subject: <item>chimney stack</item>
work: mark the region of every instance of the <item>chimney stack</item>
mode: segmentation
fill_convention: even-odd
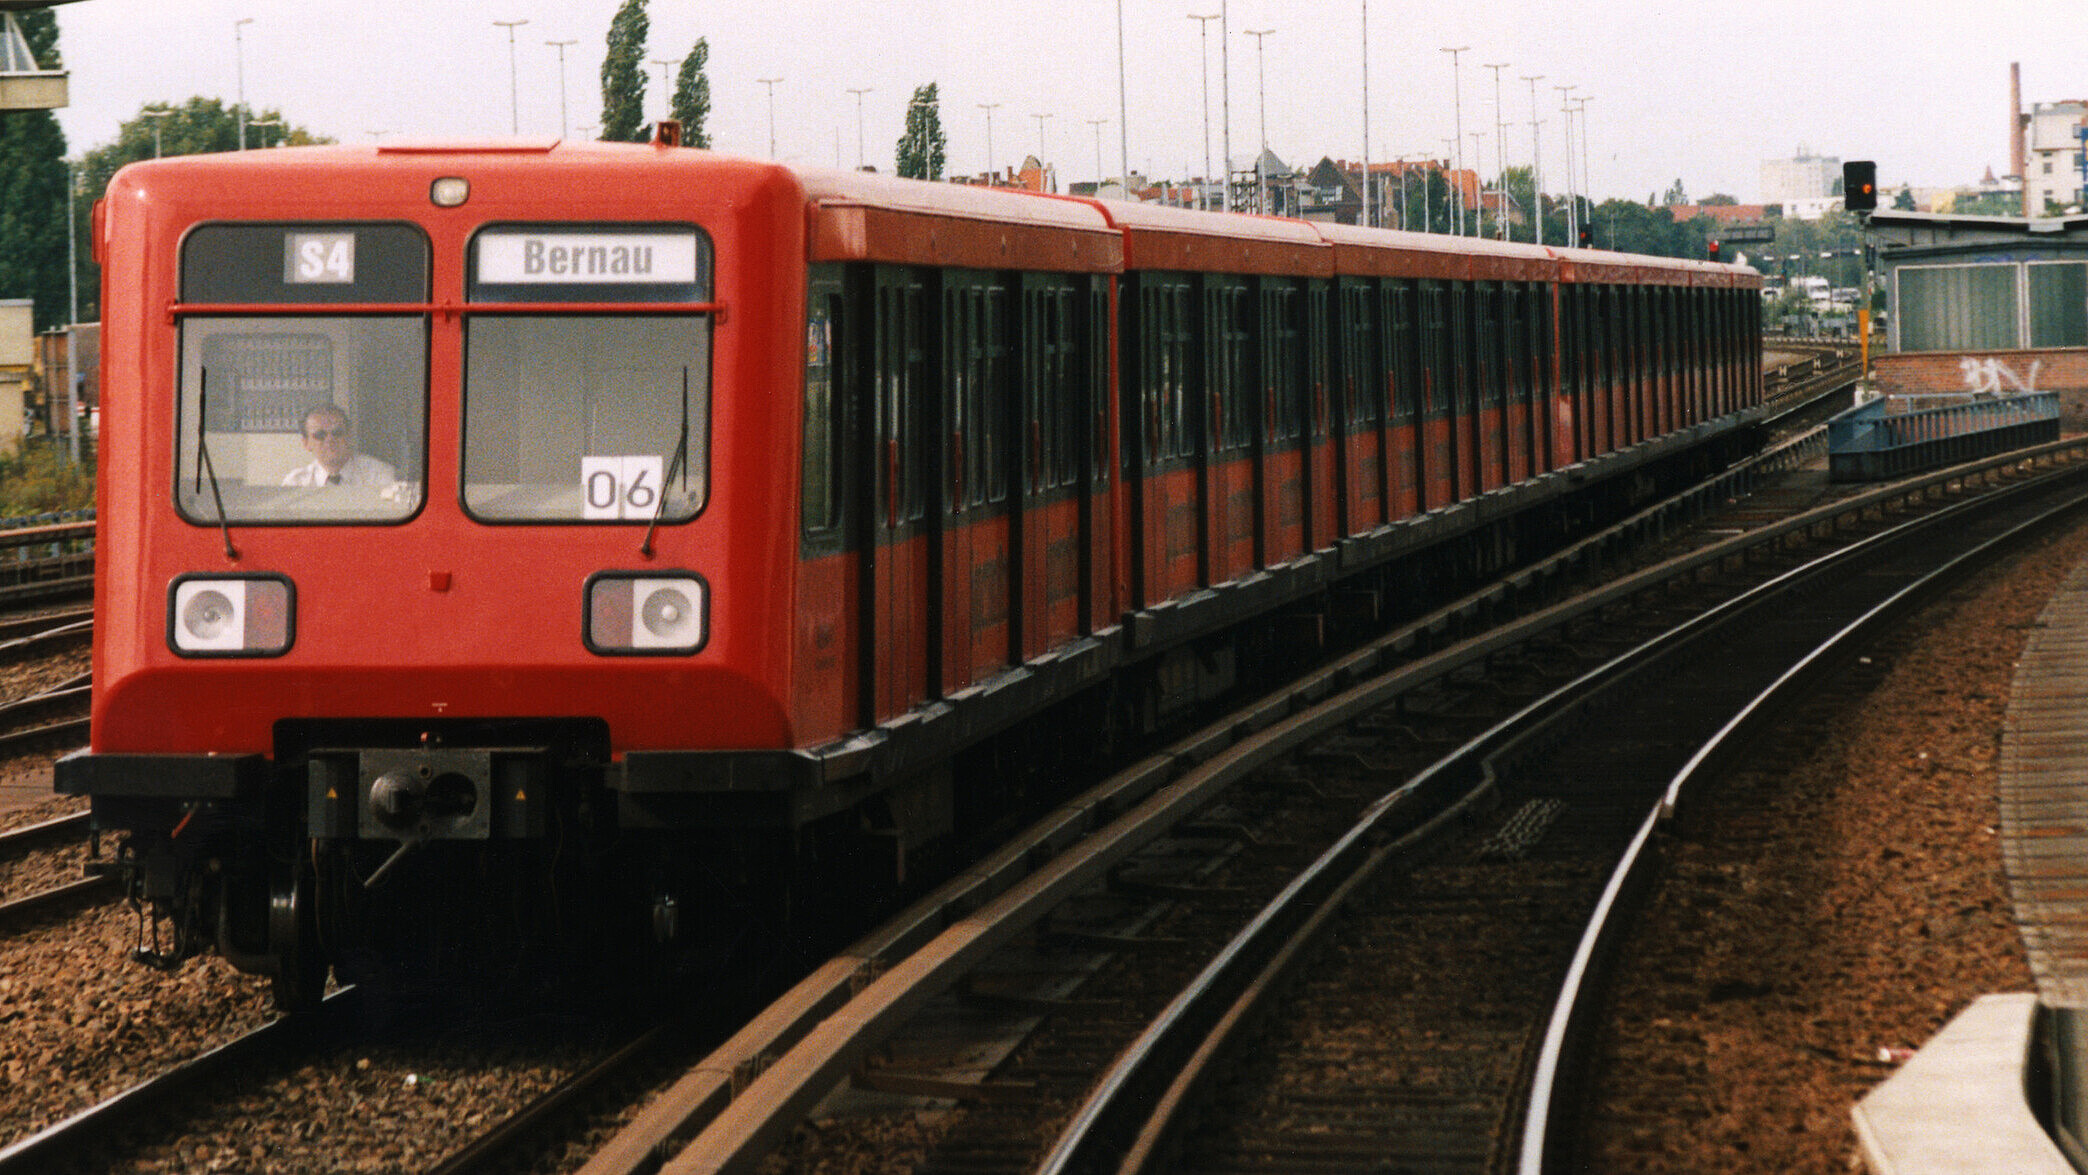
[[[2028,204],[2026,129],[2022,109],[2020,74],[2020,62],[2010,65],[2010,102],[2009,123],[2010,173],[2023,188],[2024,216],[2030,215]]]

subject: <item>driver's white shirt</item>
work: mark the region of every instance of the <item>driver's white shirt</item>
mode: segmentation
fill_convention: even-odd
[[[285,476],[282,484],[286,486],[314,486],[334,484],[352,486],[388,486],[397,482],[398,478],[392,466],[380,460],[359,453],[351,457],[337,475],[329,476],[322,465],[316,460],[294,470]]]

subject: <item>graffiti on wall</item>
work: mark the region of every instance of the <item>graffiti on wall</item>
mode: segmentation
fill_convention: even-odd
[[[2035,392],[2042,361],[2032,360],[2027,380],[2021,377],[2008,365],[1993,357],[1981,358],[1966,356],[1959,359],[1959,366],[1969,392],[1976,396],[2002,396]]]

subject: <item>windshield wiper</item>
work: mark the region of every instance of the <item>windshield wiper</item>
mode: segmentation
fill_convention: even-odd
[[[236,561],[239,556],[231,538],[228,521],[222,498],[220,482],[215,472],[207,442],[207,408],[208,370],[201,368],[198,401],[198,462],[194,493],[200,493],[203,479],[207,474],[227,559]]]
[[[684,497],[686,494],[686,470],[689,435],[688,388],[688,369],[685,364],[682,370],[680,431],[675,451],[663,478],[656,507],[641,544],[641,556],[652,556],[654,535],[665,511],[668,484],[674,481],[678,470],[682,472]]]

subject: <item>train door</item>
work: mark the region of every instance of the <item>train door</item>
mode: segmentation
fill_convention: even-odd
[[[976,271],[946,271],[941,288],[940,419],[939,550],[941,693],[952,693],[1005,667],[1011,660],[1013,577],[1007,465],[1011,384],[1009,328],[1005,288],[995,274]]]
[[[1257,553],[1256,516],[1257,512],[1254,437],[1256,430],[1249,346],[1253,301],[1248,279],[1224,275],[1202,275],[1201,331],[1198,342],[1202,419],[1199,475],[1204,524],[1201,547],[1205,562],[1203,574],[1205,584],[1225,583],[1253,571]]]
[[[1449,287],[1450,337],[1447,388],[1452,400],[1449,407],[1453,437],[1454,501],[1462,501],[1478,495],[1482,484],[1480,457],[1480,374],[1477,358],[1477,327],[1473,285],[1468,282],[1452,282]]]
[[[855,726],[862,711],[859,651],[864,637],[854,619],[861,615],[862,579],[854,560],[862,558],[860,533],[849,526],[857,466],[850,458],[860,446],[850,444],[860,426],[857,396],[861,366],[856,342],[850,336],[856,320],[838,265],[814,265],[808,281],[803,432],[801,440],[799,594],[792,653],[800,671],[790,698],[793,729],[803,732],[836,732]]]
[[[1418,289],[1411,281],[1385,281],[1380,288],[1378,330],[1383,377],[1387,474],[1387,520],[1411,516],[1421,511],[1424,479],[1422,414],[1423,388]]]
[[[1257,477],[1255,565],[1268,566],[1289,562],[1305,550],[1306,451],[1305,398],[1301,386],[1302,348],[1300,321],[1303,309],[1299,284],[1291,279],[1265,277],[1257,280],[1257,328],[1249,339],[1257,374],[1254,431]]]
[[[1188,593],[1198,586],[1204,568],[1200,557],[1201,483],[1196,464],[1201,381],[1192,365],[1200,358],[1193,344],[1194,283],[1187,275],[1146,271],[1126,276],[1121,297],[1125,324],[1124,420],[1131,437],[1126,447],[1136,462],[1136,480],[1130,497],[1135,540],[1132,546],[1132,603],[1147,607]]]
[[[1501,387],[1499,285],[1490,283],[1475,283],[1468,289],[1469,325],[1467,360],[1473,394],[1472,425],[1478,476],[1468,492],[1478,494],[1502,485],[1502,420],[1504,408]]]
[[[931,466],[938,463],[927,425],[932,394],[925,337],[929,290],[922,271],[880,266],[874,276],[871,391],[873,403],[869,546],[870,640],[864,645],[865,676],[874,686],[869,700],[872,722],[896,716],[929,697],[933,676],[931,609],[932,529],[928,512]]]
[[[1622,291],[1618,286],[1610,285],[1603,289],[1604,318],[1601,327],[1604,340],[1605,368],[1604,387],[1611,413],[1605,451],[1614,451],[1630,443],[1630,386],[1631,370],[1628,359],[1627,305]]]
[[[1388,522],[1386,394],[1389,376],[1379,348],[1379,297],[1375,280],[1346,277],[1337,280],[1334,381],[1338,392],[1336,457],[1340,502],[1337,527],[1344,536],[1364,533]]]
[[[1420,505],[1423,512],[1455,502],[1459,478],[1457,427],[1457,381],[1454,340],[1451,324],[1451,289],[1445,282],[1423,281],[1419,289],[1420,414],[1419,418],[1421,466]]]
[[[1307,486],[1305,547],[1309,550],[1326,549],[1341,533],[1339,498],[1331,382],[1331,352],[1335,344],[1332,333],[1331,290],[1329,282],[1307,281],[1304,288],[1303,373],[1306,402],[1305,432]]]
[[[1508,283],[1503,286],[1504,316],[1507,338],[1505,345],[1508,455],[1507,479],[1512,482],[1528,478],[1537,466],[1538,448],[1533,429],[1531,336],[1534,301],[1524,283]]]
[[[1074,281],[1075,361],[1086,391],[1088,411],[1085,479],[1080,496],[1081,510],[1080,530],[1085,546],[1080,632],[1093,633],[1118,624],[1124,602],[1120,593],[1128,570],[1121,566],[1118,544],[1124,509],[1115,479],[1120,440],[1111,427],[1115,418],[1111,374],[1111,291],[1109,279],[1091,276]]]
[[[1076,345],[1076,292],[1071,278],[1030,273],[1023,278],[1022,301],[1023,377],[1021,491],[1021,659],[1028,659],[1076,637],[1084,626],[1081,606],[1083,575],[1089,557],[1082,547],[1082,492],[1093,425],[1092,394]]]
[[[1585,459],[1589,452],[1592,420],[1583,365],[1586,358],[1581,335],[1581,288],[1576,284],[1561,282],[1555,289],[1558,324],[1556,336],[1556,393],[1561,403],[1560,465]]]

